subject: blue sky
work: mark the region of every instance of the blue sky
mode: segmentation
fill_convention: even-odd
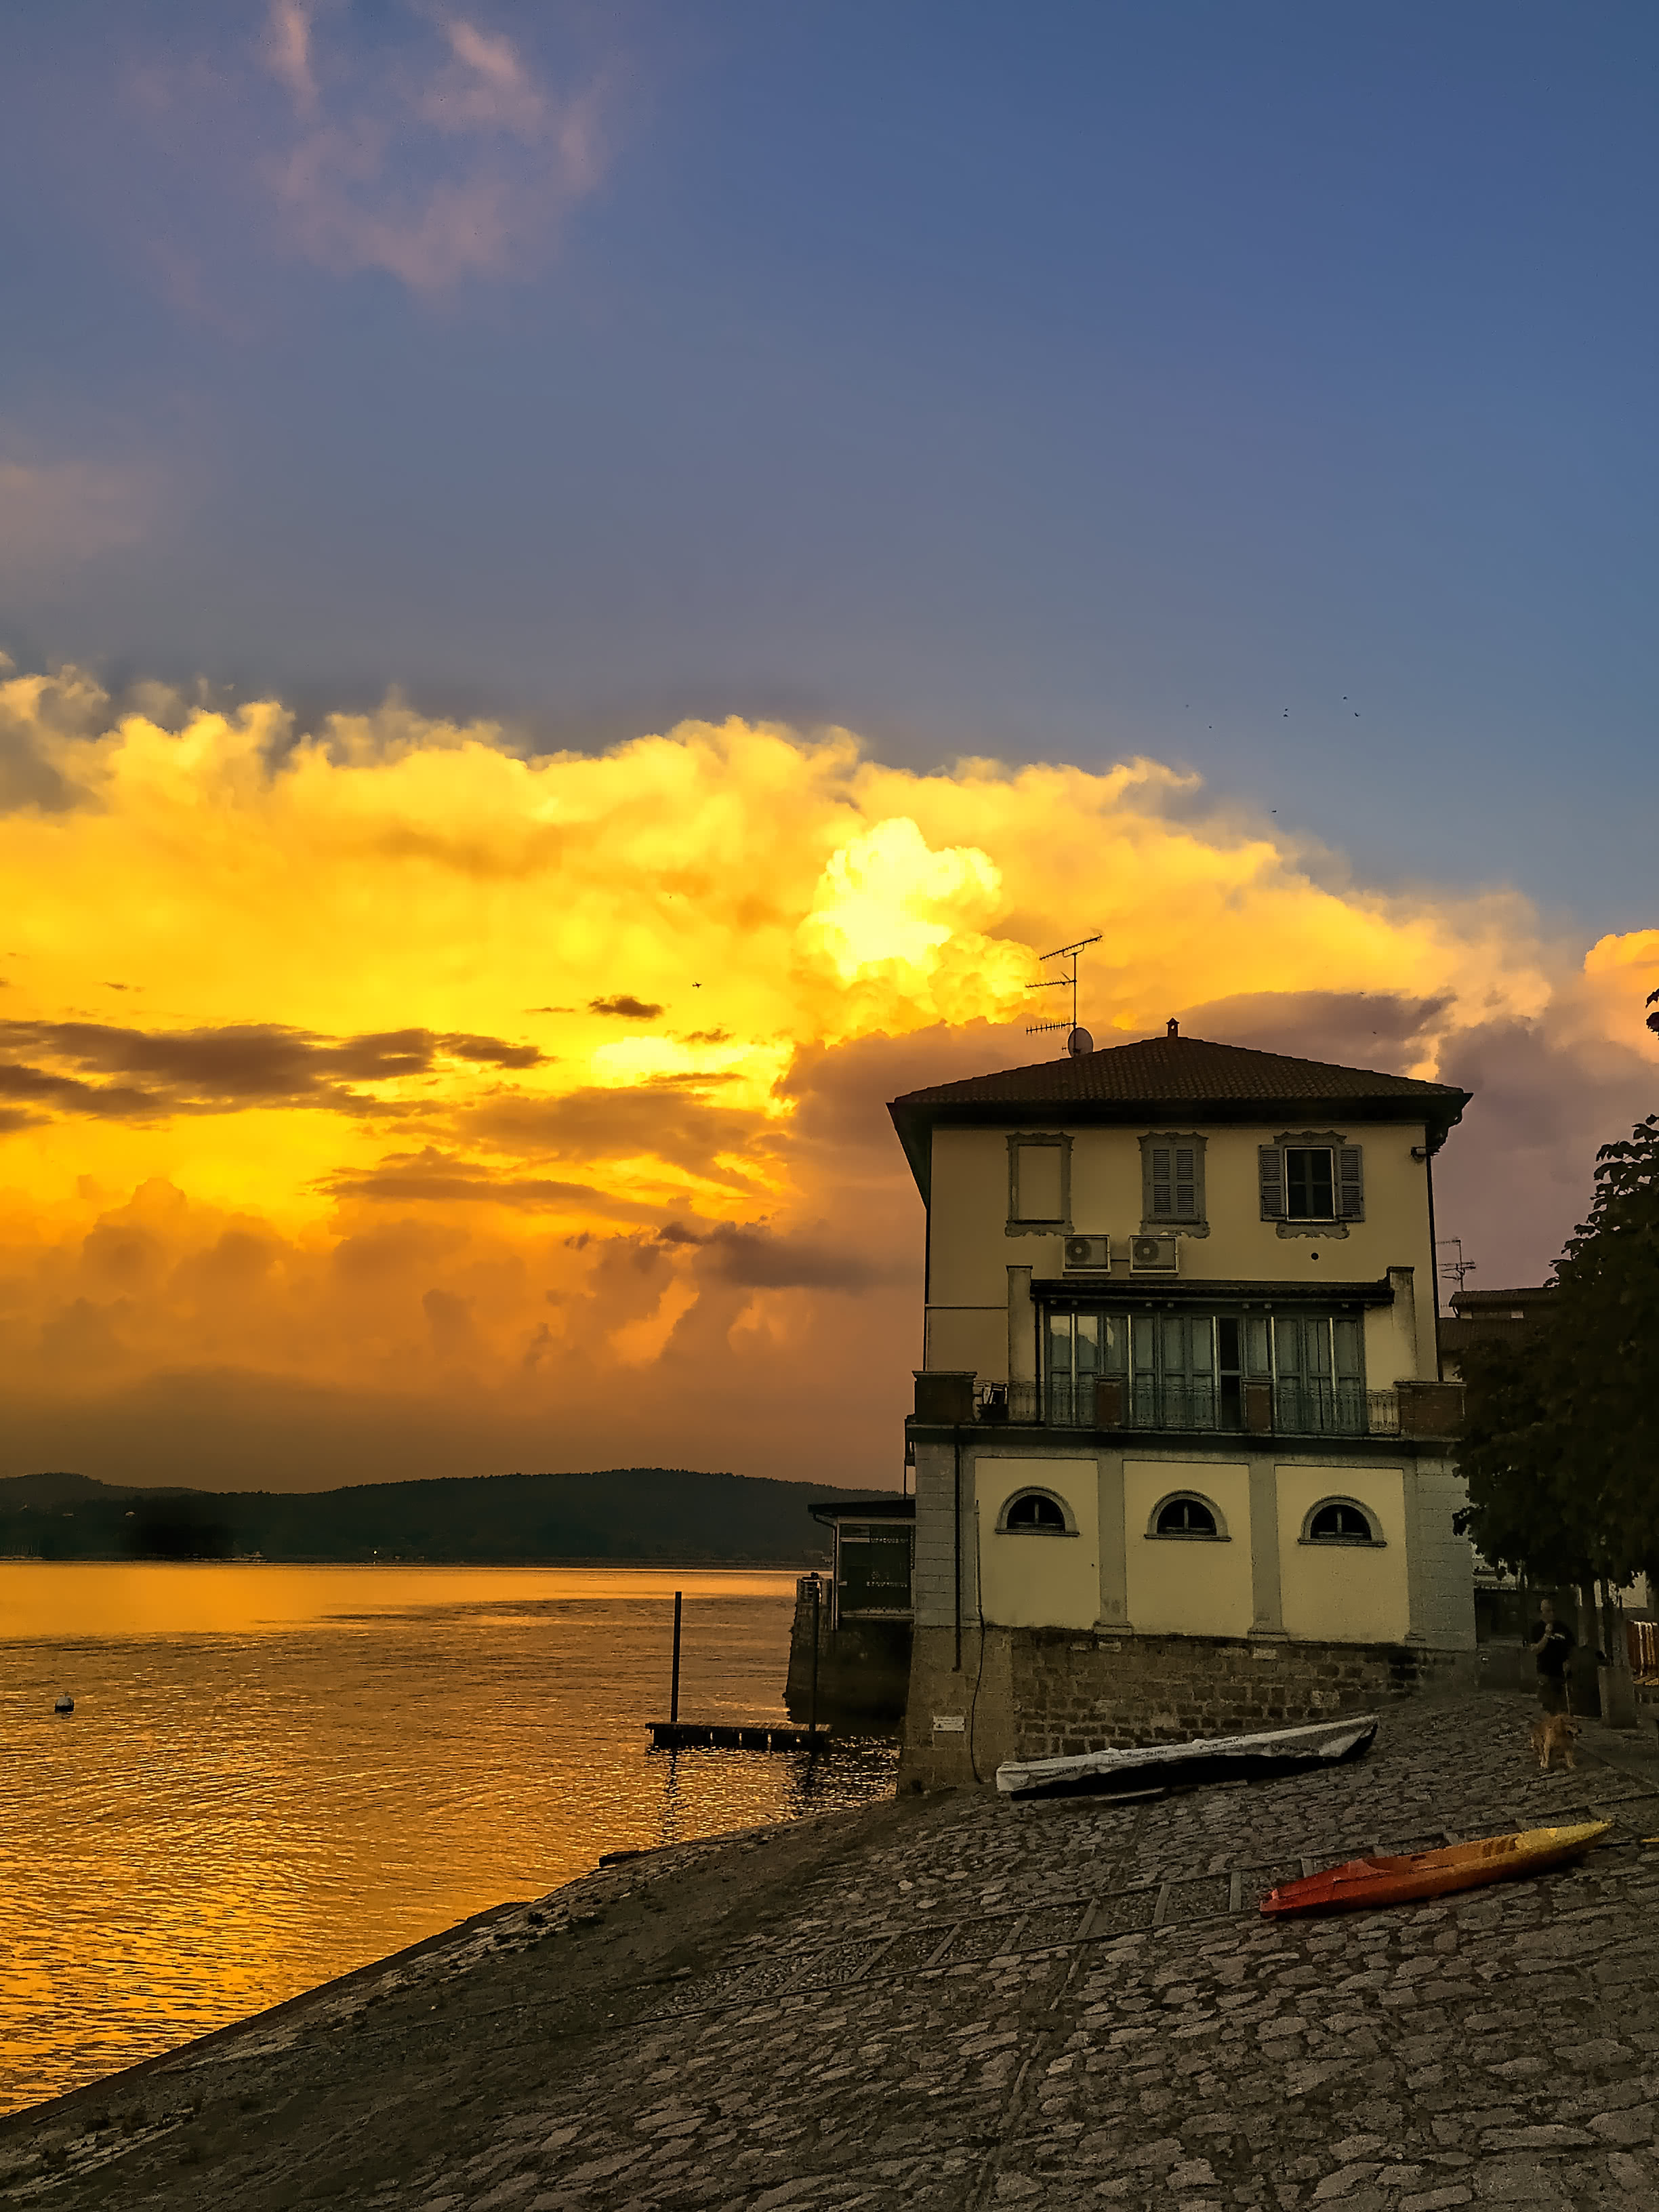
[[[373,702],[395,684],[426,709],[502,713],[540,742],[592,748],[695,714],[846,724],[902,766],[978,753],[1097,765],[1145,750],[1341,848],[1371,881],[1516,885],[1589,934],[1652,924],[1659,753],[1654,742],[1655,12],[1635,5],[164,5],[68,1],[9,13],[0,39],[9,118],[0,150],[0,644],[27,668],[71,658],[112,680],[193,680],[313,707]]]

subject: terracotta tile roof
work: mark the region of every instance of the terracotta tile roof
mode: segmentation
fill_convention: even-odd
[[[1129,1122],[1170,1118],[1234,1121],[1310,1116],[1322,1108],[1333,1121],[1422,1120],[1431,1150],[1437,1149],[1472,1097],[1459,1087],[1178,1036],[1162,1036],[915,1091],[890,1103],[889,1111],[924,1198],[931,1181],[929,1130],[937,1124],[994,1123],[1036,1115],[1079,1122]]]
[[[892,1102],[899,1109],[975,1104],[1018,1106],[1087,1102],[1150,1104],[1260,1102],[1265,1105],[1393,1098],[1421,1103],[1432,1118],[1455,1118],[1470,1095],[1452,1086],[1182,1036],[1160,1036],[1077,1056],[1060,1058],[916,1091]]]

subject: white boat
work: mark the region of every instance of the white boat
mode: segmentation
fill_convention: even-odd
[[[1013,1797],[1108,1795],[1145,1785],[1183,1785],[1237,1777],[1255,1778],[1337,1763],[1362,1756],[1376,1734],[1377,1717],[1367,1715],[1237,1736],[1210,1738],[1001,1764],[996,1776],[998,1790]]]

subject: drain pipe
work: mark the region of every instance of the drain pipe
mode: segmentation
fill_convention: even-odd
[[[1439,1272],[1433,1186],[1432,1149],[1426,1142],[1427,1133],[1425,1129],[1425,1162],[1428,1218],[1431,1245],[1431,1287],[1437,1382],[1443,1379],[1440,1333]]]
[[[954,1592],[955,1657],[953,1671],[959,1675],[963,1670],[963,1565],[961,1437],[959,1428],[953,1428],[954,1490]]]

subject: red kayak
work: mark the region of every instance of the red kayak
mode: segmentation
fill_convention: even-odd
[[[1529,1830],[1403,1856],[1362,1857],[1276,1887],[1261,1899],[1260,1910],[1266,1916],[1285,1916],[1373,1907],[1419,1901],[1506,1879],[1534,1875],[1578,1858],[1612,1827],[1612,1821]]]

